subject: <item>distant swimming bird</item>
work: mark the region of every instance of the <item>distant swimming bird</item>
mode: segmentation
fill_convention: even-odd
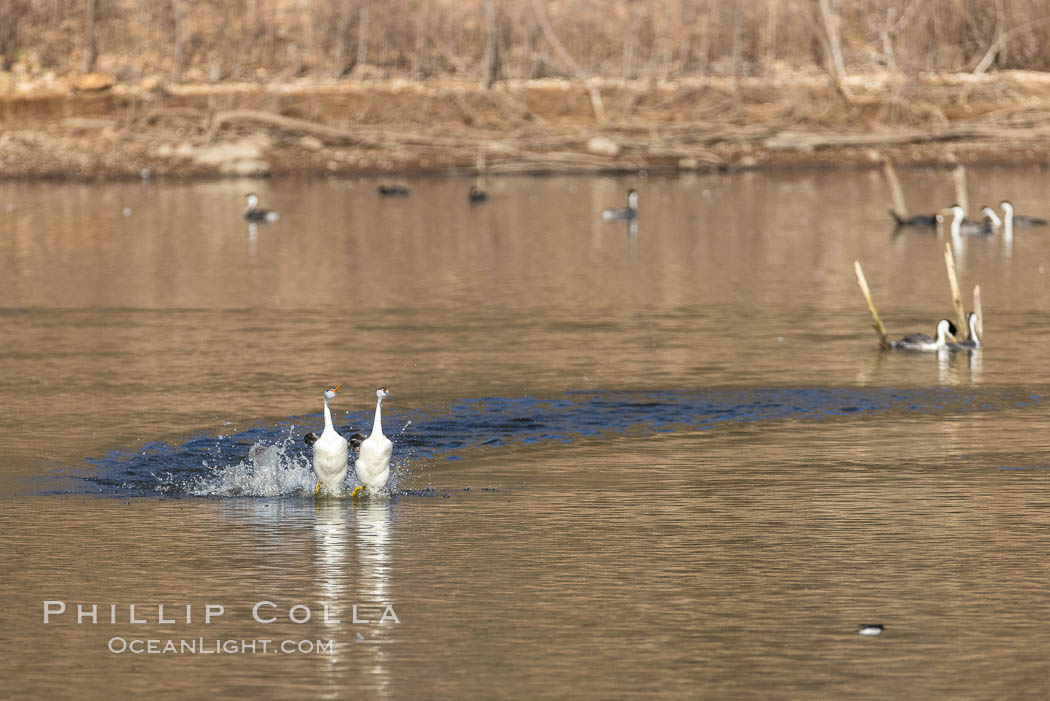
[[[323,394],[324,404],[324,420],[325,424],[322,434],[309,443],[313,449],[313,467],[318,480],[315,486],[315,495],[320,494],[323,484],[326,493],[337,494],[341,492],[348,465],[348,441],[335,430],[329,405],[329,400],[334,399],[341,384],[335,387],[326,389]]]
[[[355,467],[358,479],[363,483],[363,487],[356,487],[350,496],[356,496],[361,489],[368,488],[370,493],[377,491],[385,484],[389,476],[389,465],[392,453],[392,442],[383,434],[381,422],[381,408],[383,400],[390,395],[387,387],[381,387],[376,391],[377,401],[372,432],[361,444]]]
[[[985,205],[980,209],[981,213],[984,217],[984,221],[988,223],[992,228],[997,230],[1002,227],[1003,223],[1002,219],[998,215],[990,206]]]
[[[274,210],[258,208],[259,200],[258,195],[250,193],[245,196],[248,202],[248,205],[243,214],[245,220],[255,222],[263,221],[272,222],[278,220],[278,215]]]
[[[1048,224],[1047,220],[1039,218],[1016,214],[1013,205],[1009,201],[1003,200],[1000,205],[1004,212],[1004,219],[1008,226],[1016,227],[1039,226],[1044,226]]]
[[[377,188],[378,195],[386,197],[407,196],[410,192],[408,188],[400,185],[379,185]]]
[[[936,330],[936,338],[932,338],[926,334],[920,333],[909,334],[891,344],[892,348],[896,349],[920,351],[932,351],[948,347],[950,335],[952,343],[957,330],[951,320],[943,319],[938,322]]]
[[[954,238],[960,235],[987,235],[995,232],[989,221],[976,222],[965,219],[965,212],[960,205],[955,204],[938,214],[938,221],[943,221],[943,213],[952,212],[953,218],[950,226],[951,234]]]
[[[487,201],[488,197],[487,193],[479,189],[476,185],[472,185],[470,189],[468,197],[471,204],[481,203]]]
[[[978,315],[974,312],[970,312],[967,316],[967,321],[969,329],[969,334],[967,340],[949,344],[949,348],[956,350],[974,350],[980,348],[981,343],[977,333]]]
[[[879,635],[885,630],[885,626],[881,624],[864,624],[864,625],[859,626],[857,633],[861,635],[872,636]]]
[[[628,190],[626,197],[627,207],[625,208],[614,209],[612,208],[603,210],[602,217],[605,220],[628,220],[633,219],[637,216],[638,200],[638,194],[634,188]]]
[[[911,227],[918,228],[932,228],[936,227],[937,221],[937,214],[927,215],[917,215],[910,217],[903,217],[891,209],[889,212],[894,221],[897,228]]]

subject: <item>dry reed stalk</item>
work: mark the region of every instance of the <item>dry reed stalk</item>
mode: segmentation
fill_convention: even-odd
[[[908,212],[902,189],[893,165],[889,159],[883,159],[883,172],[891,191],[891,195],[894,209],[901,218],[907,218]]]
[[[960,333],[967,328],[960,289],[955,266],[954,256],[950,242],[946,242],[945,247],[945,264],[951,290],[953,306],[957,317],[958,327]]]
[[[886,332],[878,313],[860,263],[855,260],[854,267],[858,283],[869,308],[873,321],[873,327],[880,339],[880,348],[889,350],[890,346]]]
[[[955,188],[956,204],[960,205],[964,211],[968,211],[968,201],[966,171],[965,166],[958,164],[953,171],[952,175]]]

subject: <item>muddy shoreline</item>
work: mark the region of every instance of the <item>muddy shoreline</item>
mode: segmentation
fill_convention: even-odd
[[[1050,74],[1012,72],[981,76],[940,76],[919,81],[890,75],[855,77],[848,97],[837,93],[821,75],[775,80],[595,81],[605,118],[597,120],[591,95],[582,84],[561,80],[507,82],[486,90],[467,82],[345,81],[322,83],[166,86],[156,81],[128,87],[100,78],[94,83],[0,94],[0,179],[105,180],[152,178],[188,180],[228,177],[568,173],[727,171],[747,169],[874,167],[885,157],[904,167],[964,164],[1042,164],[1050,161]]]

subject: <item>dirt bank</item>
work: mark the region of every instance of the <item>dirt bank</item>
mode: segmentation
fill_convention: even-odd
[[[706,170],[872,164],[879,154],[913,165],[1050,161],[1050,73],[1002,72],[982,76],[954,75],[908,79],[890,74],[855,76],[847,82],[848,96],[836,91],[821,74],[783,76],[777,79],[706,79],[663,81],[594,81],[590,92],[581,84],[564,80],[506,81],[484,90],[474,83],[445,80],[433,83],[403,80],[165,86],[157,80],[125,86],[100,75],[48,86],[0,87],[0,178],[30,179],[200,178],[281,175],[351,175],[385,173],[512,173]]]

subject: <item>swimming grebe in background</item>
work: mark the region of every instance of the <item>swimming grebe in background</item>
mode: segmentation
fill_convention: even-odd
[[[922,351],[932,351],[948,347],[950,335],[950,342],[955,342],[956,328],[949,319],[943,319],[938,322],[936,330],[936,338],[932,338],[924,333],[909,334],[891,344],[892,348],[896,349]]]
[[[990,206],[984,205],[980,210],[985,219],[993,229],[998,229],[1002,227],[1003,223],[1002,219],[998,215]]]
[[[918,228],[934,228],[937,224],[937,214],[925,215],[917,215],[909,217],[902,217],[891,209],[889,212],[893,219],[897,228],[911,227]]]
[[[488,198],[487,193],[479,189],[476,185],[472,185],[470,189],[468,197],[471,204],[475,204],[485,202]]]
[[[366,487],[371,494],[377,491],[386,483],[389,476],[389,465],[392,453],[392,443],[383,433],[382,429],[381,408],[383,400],[389,396],[388,387],[381,387],[376,391],[377,401],[372,432],[361,444],[355,466],[358,480],[362,482],[363,486],[354,489],[350,496],[356,497],[360,490]]]
[[[605,209],[602,213],[603,220],[628,220],[633,219],[637,216],[638,200],[638,194],[634,188],[628,190],[626,197],[627,208],[615,208]]]
[[[407,196],[410,190],[406,187],[398,185],[379,185],[377,188],[378,195],[386,197],[395,196]]]
[[[259,199],[255,193],[250,193],[245,196],[248,202],[247,207],[243,214],[245,220],[254,222],[265,221],[271,222],[278,220],[278,215],[275,211],[258,207]]]
[[[1012,203],[1006,200],[1002,200],[1000,206],[1004,212],[1004,219],[1007,225],[1014,227],[1037,226],[1044,226],[1048,224],[1047,220],[1039,218],[1016,214]]]
[[[978,322],[978,315],[974,312],[970,312],[967,316],[967,322],[969,330],[969,334],[967,340],[949,344],[949,347],[955,350],[974,350],[980,348],[981,345],[977,330]]]
[[[337,494],[341,493],[348,466],[348,441],[335,430],[329,405],[329,400],[334,399],[341,385],[326,389],[323,394],[324,404],[324,428],[322,434],[312,442],[313,454],[313,465],[317,480],[315,487],[315,495],[321,494],[322,485],[327,494]]]
[[[950,212],[953,216],[950,227],[951,235],[956,237],[962,234],[967,235],[985,235],[995,233],[989,221],[977,222],[965,219],[965,212],[960,205],[955,204],[938,214],[939,221],[943,220],[944,214]]]

